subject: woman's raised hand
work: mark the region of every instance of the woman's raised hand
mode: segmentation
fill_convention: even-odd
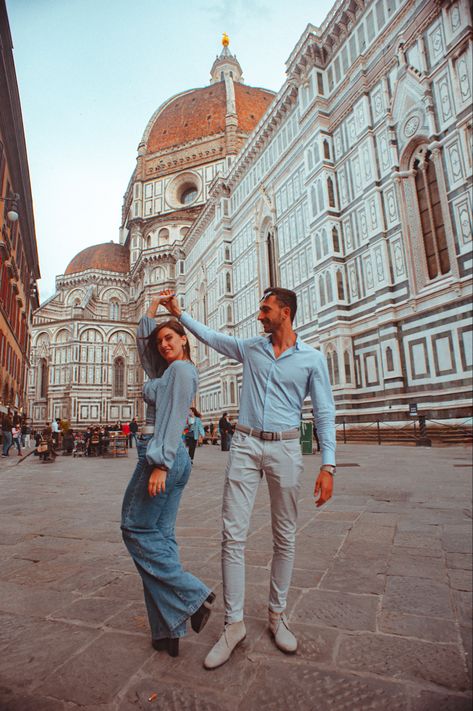
[[[159,302],[167,309],[169,313],[178,318],[182,312],[180,308],[174,291],[168,289],[160,292],[159,295]]]

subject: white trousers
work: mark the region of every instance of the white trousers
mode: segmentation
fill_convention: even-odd
[[[234,434],[227,466],[222,509],[223,526],[222,549],[222,567],[226,624],[243,620],[245,584],[245,571],[244,550],[252,511],[259,483],[264,474],[266,478],[270,497],[273,546],[269,600],[269,609],[275,612],[284,612],[293,569],[297,518],[297,504],[301,473],[303,469],[301,449],[298,439],[277,441],[264,441],[238,431]]]

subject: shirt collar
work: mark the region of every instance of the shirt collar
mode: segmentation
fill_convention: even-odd
[[[294,346],[293,347],[296,351],[300,351],[303,344],[302,340],[300,339],[299,335],[296,334],[296,341]],[[272,336],[271,334],[267,337],[265,337],[265,348],[267,349],[271,349],[272,351]]]

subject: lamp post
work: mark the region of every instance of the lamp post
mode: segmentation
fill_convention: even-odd
[[[15,193],[12,197],[0,197],[0,201],[1,200],[6,203],[8,211],[7,212],[7,217],[10,222],[14,222],[18,221],[19,217],[18,208],[18,203],[20,199],[19,194]],[[8,207],[8,202],[10,204]]]

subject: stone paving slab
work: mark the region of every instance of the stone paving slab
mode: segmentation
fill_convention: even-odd
[[[245,609],[248,636],[227,664],[211,673],[203,669],[202,660],[221,631],[223,610],[220,559],[220,509],[226,454],[211,446],[197,449],[193,474],[182,501],[176,532],[185,565],[217,591],[217,603],[204,632],[183,639],[177,660],[151,649],[140,578],[122,543],[119,528],[121,500],[134,463],[134,449],[127,459],[110,460],[58,458],[53,466],[43,465],[31,457],[18,467],[12,457],[0,462],[2,493],[0,507],[0,711],[133,711],[140,709],[171,711],[465,711],[471,707],[472,604],[471,579],[471,470],[452,466],[456,463],[471,463],[470,448],[435,449],[340,445],[338,462],[358,464],[338,469],[334,499],[321,510],[314,508],[312,495],[314,475],[321,458],[305,456],[296,561],[287,612],[300,644],[296,655],[281,655],[265,627],[272,547],[268,494],[264,482],[258,491],[247,547],[247,591]]]

